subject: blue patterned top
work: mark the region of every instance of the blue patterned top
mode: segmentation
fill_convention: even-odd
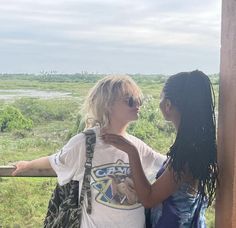
[[[195,191],[195,193],[189,193],[194,191],[191,186],[187,183],[183,183],[178,190],[159,205],[151,209],[151,216],[150,214],[151,226],[153,228],[206,228],[205,217],[205,212],[207,205],[207,199],[201,200],[200,194]],[[157,178],[164,172],[165,168],[165,162],[162,167],[157,174]]]

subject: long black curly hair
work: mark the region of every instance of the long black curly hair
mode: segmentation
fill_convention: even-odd
[[[197,71],[179,73],[169,77],[163,89],[164,94],[164,98],[169,99],[174,107],[179,111],[181,118],[175,141],[167,154],[170,164],[174,171],[176,179],[180,179],[186,171],[190,173],[195,180],[198,180],[198,191],[201,195],[202,199],[207,196],[208,200],[208,205],[210,205],[215,197],[218,173],[217,164],[216,128],[215,115],[214,111],[215,107],[214,92],[210,81],[207,75],[200,71],[196,70]]]

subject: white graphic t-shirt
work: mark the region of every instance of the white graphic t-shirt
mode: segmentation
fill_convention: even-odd
[[[86,211],[86,200],[83,206],[82,217],[82,223],[81,228],[124,228],[145,228],[145,222],[144,209],[139,202],[135,191],[130,169],[128,155],[124,152],[104,143],[99,137],[100,129],[96,127],[94,130],[96,133],[96,142],[92,164],[91,178],[92,202],[92,212],[89,216]],[[76,180],[80,181],[80,191],[82,187],[82,181],[84,173],[84,166],[86,158],[85,141],[85,135],[81,133],[70,139],[68,143],[57,153],[49,156],[49,160],[57,175],[59,184],[63,185],[67,183],[71,180]],[[131,135],[127,134],[125,137],[133,143],[138,150],[144,171],[149,180],[154,180],[155,175],[165,159],[165,156],[154,151],[142,141]]]

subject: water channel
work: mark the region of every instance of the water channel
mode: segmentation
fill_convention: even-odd
[[[13,101],[20,98],[26,98],[28,97],[35,98],[47,99],[60,98],[72,97],[71,93],[66,92],[50,91],[37,90],[29,89],[12,89],[4,90],[0,89],[0,100],[3,101]]]

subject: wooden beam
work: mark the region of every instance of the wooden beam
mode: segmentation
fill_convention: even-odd
[[[221,41],[221,52],[220,75],[219,111],[218,132],[218,155],[220,178],[220,184],[217,192],[216,207],[216,228],[236,228],[236,0],[222,0],[222,18]]]
[[[46,170],[42,170],[38,169],[39,170],[33,170],[21,173],[15,177],[56,177],[56,175],[54,171],[50,169]],[[12,173],[15,169],[15,167],[13,166],[0,166],[0,177],[12,177]]]

